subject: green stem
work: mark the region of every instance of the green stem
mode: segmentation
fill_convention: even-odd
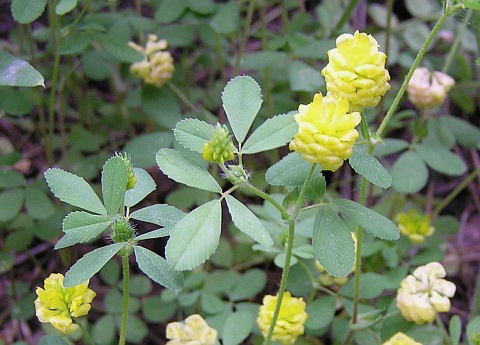
[[[441,330],[443,334],[444,342],[444,344],[450,345],[452,344],[450,336],[446,328],[439,315],[440,314],[436,314],[436,316],[435,320],[437,325]]]
[[[463,181],[452,191],[451,191],[449,195],[443,199],[441,203],[436,207],[432,214],[432,219],[435,219],[446,206],[465,188],[476,178],[476,176],[480,174],[480,167],[479,167],[467,176],[467,178]]]
[[[282,219],[286,219],[290,216],[288,212],[274,199],[269,195],[262,191],[258,189],[254,186],[248,183],[245,183],[240,187],[247,191],[252,193],[265,200],[274,206],[281,214]]]
[[[272,337],[278,316],[279,315],[282,302],[288,279],[288,278],[293,247],[294,233],[294,223],[290,223],[289,226],[286,254],[286,256],[279,291],[277,296],[277,300],[274,312],[268,333],[264,343],[264,345],[271,345]]]
[[[202,107],[199,108],[191,102],[185,94],[178,88],[172,83],[169,81],[166,85],[180,101],[186,105],[192,111],[204,118],[208,120],[214,119],[216,117],[206,109]]]
[[[375,135],[379,138],[382,136],[391,118],[395,112],[405,92],[412,75],[414,71],[417,67],[425,54],[430,44],[437,33],[443,25],[445,21],[449,17],[449,12],[445,11],[439,19],[433,28],[428,37],[419,51],[399,90],[386,115],[378,129]]]
[[[225,64],[222,53],[222,48],[221,43],[220,36],[216,31],[214,35],[215,39],[216,55],[220,72],[221,77],[223,84],[226,84],[227,80],[227,76]]]
[[[119,345],[125,345],[126,341],[127,324],[128,316],[129,292],[129,260],[128,256],[122,256],[123,274],[123,299],[122,308],[121,329],[119,343]]]
[[[472,8],[471,10],[470,8],[467,12],[462,24],[462,25],[455,36],[455,40],[453,44],[450,49],[449,53],[446,59],[443,67],[442,70],[443,73],[448,73],[448,71],[450,67],[458,52],[458,49],[460,44],[462,40],[463,35],[468,25],[473,14]]]
[[[300,209],[304,204],[305,200],[304,201],[305,197],[306,190],[313,174],[316,166],[316,164],[312,164],[311,168],[306,178],[299,195],[295,204],[295,207],[290,216],[286,219],[286,223],[288,224],[293,223],[296,219],[299,213]]]
[[[281,9],[283,25],[284,25],[286,33],[288,34],[290,30],[290,26],[288,14],[285,4],[284,0],[280,0]]]
[[[475,292],[472,305],[471,307],[469,320],[471,320],[476,316],[477,316],[480,310],[480,275],[478,275],[476,281]]]
[[[337,23],[333,31],[334,32],[336,32],[341,29],[348,19],[350,18],[351,14],[356,6],[358,2],[358,0],[351,0],[348,5],[339,21]]]
[[[80,328],[82,331],[84,337],[88,344],[92,345],[96,345],[95,344],[86,328],[80,321],[79,318],[75,317],[73,317],[73,318],[76,323]]]
[[[243,34],[238,53],[236,59],[233,72],[233,76],[236,76],[238,74],[240,61],[241,57],[242,56],[245,49],[250,29],[253,16],[253,14],[255,7],[256,0],[250,0],[249,2],[249,6],[247,12],[247,17],[245,23],[244,31]]]

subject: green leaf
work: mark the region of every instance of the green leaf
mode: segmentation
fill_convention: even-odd
[[[353,149],[353,154],[349,159],[349,163],[356,172],[364,177],[370,182],[380,187],[385,189],[389,188],[392,184],[392,178],[388,171],[384,167],[376,158],[369,154],[366,146],[355,145]]]
[[[292,91],[296,91],[317,92],[324,87],[325,83],[323,78],[321,74],[318,69],[313,68],[303,62],[297,60],[291,63],[288,69],[289,74],[290,86]]]
[[[74,206],[99,214],[107,215],[107,211],[94,191],[84,179],[78,176],[57,168],[50,168],[45,173],[45,178],[54,195],[62,201]]]
[[[110,56],[116,60],[121,62],[132,63],[142,60],[143,55],[128,45],[128,42],[121,37],[115,34],[111,33],[107,34],[101,33],[97,33],[94,37],[97,42],[108,52]]]
[[[315,256],[324,267],[328,273],[336,277],[345,276],[349,274],[353,266],[355,257],[354,241],[349,230],[344,222],[330,205],[322,205],[318,210],[315,218],[313,231],[312,244]]]
[[[252,154],[266,151],[283,146],[293,138],[298,130],[298,126],[293,116],[294,115],[277,115],[267,120],[254,131],[249,137],[242,148],[242,152],[248,154]]]
[[[0,86],[32,87],[39,86],[44,86],[44,79],[42,75],[26,61],[17,58],[0,49]]]
[[[148,322],[157,323],[168,321],[174,316],[177,309],[177,303],[165,300],[162,296],[148,296],[143,299],[143,303],[142,314]]]
[[[151,239],[169,236],[171,232],[171,228],[169,227],[165,228],[162,228],[145,233],[139,236],[136,236],[135,239],[137,241],[145,240],[147,239]]]
[[[421,49],[424,43],[428,37],[430,32],[430,28],[427,24],[417,21],[409,23],[403,31],[403,39],[410,49],[417,51]]]
[[[405,0],[405,4],[409,12],[415,17],[422,19],[432,18],[437,18],[440,14],[441,8],[435,0]]]
[[[49,197],[43,191],[38,188],[30,186],[26,190],[25,201],[25,205],[27,209],[28,214],[32,217],[36,219],[45,219],[51,217],[55,212],[55,207]]]
[[[111,219],[104,215],[95,215],[81,211],[77,211],[68,214],[63,221],[62,228],[69,238],[77,243],[83,243],[95,238],[103,232],[111,223]]]
[[[53,335],[44,335],[40,340],[39,345],[67,345],[70,344],[60,337]]]
[[[0,170],[0,188],[13,188],[22,187],[26,185],[26,180],[24,176],[22,174],[15,170]]]
[[[408,148],[409,144],[407,141],[400,139],[386,138],[376,145],[373,152],[373,155],[377,157],[381,157],[396,153]]]
[[[229,81],[225,87],[222,94],[223,108],[224,106],[229,123],[238,142],[241,143],[245,140],[246,135],[259,111],[262,103],[262,96],[260,87],[254,79],[248,76],[239,76]]]
[[[161,148],[170,147],[173,141],[173,135],[169,132],[152,132],[154,133],[143,134],[136,137],[129,142],[127,144],[124,149],[125,152],[129,153],[132,158],[132,163],[135,167],[148,168],[155,165],[155,155]]]
[[[186,148],[199,153],[203,153],[203,148],[204,144],[211,140],[214,130],[213,126],[203,121],[196,119],[189,118],[178,122],[174,130],[175,139]]]
[[[91,335],[96,344],[101,345],[110,344],[114,341],[116,334],[116,329],[115,320],[113,314],[106,314],[95,321],[95,322],[91,331]]]
[[[410,151],[406,151],[397,160],[393,166],[392,171],[392,185],[399,193],[414,193],[419,191],[426,185],[428,178],[428,170],[424,161],[418,153]]]
[[[155,86],[146,84],[142,87],[141,94],[141,104],[146,114],[161,126],[170,130],[170,129],[174,128],[177,123],[182,117],[181,108],[175,96],[166,88],[159,88]]]
[[[183,14],[187,8],[187,4],[186,0],[165,0],[162,4],[155,15],[156,20],[161,23],[170,23],[180,18]]]
[[[55,12],[56,14],[61,16],[71,11],[77,6],[78,0],[60,0],[60,1],[55,8]]]
[[[228,35],[233,33],[239,29],[240,19],[240,14],[237,6],[235,2],[229,2],[222,5],[213,18],[210,24],[213,29],[218,33],[224,35]]]
[[[165,259],[154,252],[140,246],[135,246],[134,248],[136,260],[137,260],[139,267],[149,278],[169,289],[176,290],[182,289],[183,285],[183,277],[182,273],[174,270]]]
[[[459,176],[463,174],[467,171],[467,167],[464,161],[456,154],[450,151],[441,145],[439,144],[435,145],[424,143],[415,145],[415,150],[423,159],[430,168],[440,173],[451,176]]]
[[[353,221],[360,226],[376,237],[388,240],[397,240],[400,236],[399,231],[396,225],[389,219],[368,208],[353,201],[344,199],[334,199],[333,201],[336,206]]]
[[[175,207],[165,204],[155,204],[135,211],[130,214],[131,218],[138,220],[155,224],[164,227],[172,225],[176,223],[185,216],[185,213]]]
[[[22,24],[27,24],[32,22],[38,18],[45,10],[46,5],[48,0],[13,0],[11,6],[12,14],[15,20]]]
[[[267,281],[267,277],[266,273],[262,270],[254,268],[249,270],[245,273],[242,276],[235,285],[232,290],[227,292],[227,294],[229,297],[230,301],[236,302],[249,299],[249,298],[253,297],[259,293],[262,292],[266,285]]]
[[[263,225],[254,213],[243,204],[236,199],[230,195],[226,195],[226,200],[228,208],[232,218],[233,222],[238,229],[249,236],[254,240],[264,246],[269,247],[273,245],[273,241],[270,235]]]
[[[25,193],[24,189],[10,189],[0,193],[0,205],[3,205],[0,208],[0,222],[6,222],[11,220],[15,218],[19,213],[22,207],[24,201]]]
[[[157,163],[161,170],[169,177],[178,183],[182,183],[188,186],[212,192],[221,193],[222,189],[218,183],[207,170],[202,168],[183,154],[171,149],[161,149],[156,156]]]
[[[212,0],[205,0],[201,1],[195,0],[188,0],[188,6],[191,11],[199,13],[204,15],[206,14],[210,14],[214,12],[215,12],[215,2]]]
[[[29,114],[32,110],[34,105],[33,98],[32,89],[28,89],[24,88],[17,89],[5,86],[0,88],[0,108],[7,114],[13,116],[23,116]]]
[[[480,4],[479,0],[462,0],[461,2],[463,3],[466,8],[470,8],[476,10],[480,10]]]
[[[255,319],[249,312],[245,311],[236,311],[229,315],[226,320],[222,332],[222,345],[234,345],[241,344],[249,335],[252,331],[254,324]]]
[[[137,178],[134,188],[130,189],[125,192],[125,196],[124,205],[128,207],[134,206],[142,200],[156,188],[156,185],[153,179],[146,170],[139,168],[133,168],[134,173]]]
[[[449,332],[451,341],[451,345],[458,345],[461,337],[462,331],[462,323],[460,318],[458,315],[454,315],[450,320],[449,325]]]
[[[478,316],[473,317],[467,325],[466,328],[466,333],[469,345],[477,345],[477,343],[472,341],[472,337],[474,337],[474,336],[478,339],[480,332],[480,316],[476,315]]]
[[[200,301],[203,312],[204,311],[209,314],[217,314],[221,312],[225,309],[226,302],[222,301],[223,300],[216,295],[211,293],[205,292],[203,292],[200,297]]]
[[[297,152],[292,152],[290,153],[268,169],[265,176],[268,183],[277,186],[297,186],[303,184],[311,168],[311,163],[305,161]]]
[[[221,231],[221,202],[218,200],[213,200],[200,206],[192,211],[184,217],[176,224],[172,230],[170,238],[166,246],[166,256],[168,261],[175,270],[189,270],[194,268],[206,261],[215,251],[218,245]]]
[[[96,249],[86,254],[81,258],[69,269],[65,275],[64,284],[65,287],[72,287],[83,283],[89,279],[101,269],[121,248],[127,244],[126,242],[118,242],[120,243],[115,243]]]
[[[374,273],[366,272],[362,273],[362,277],[360,281],[360,286],[359,293],[360,298],[371,299],[377,297],[384,291],[386,283],[384,276]],[[348,297],[353,297],[354,293],[354,281],[355,280],[351,279],[339,290],[339,294]]]
[[[105,207],[107,210],[107,215],[111,217],[115,215],[123,204],[128,178],[128,171],[124,160],[119,156],[115,156],[108,160],[103,167],[101,183],[102,185],[102,191]]]
[[[306,310],[309,316],[304,324],[307,329],[312,329],[314,330],[321,329],[328,326],[333,319],[335,314],[336,308],[336,301],[335,297],[331,296],[325,296],[308,303]]]

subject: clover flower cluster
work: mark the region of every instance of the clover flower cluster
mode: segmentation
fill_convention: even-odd
[[[416,68],[407,86],[407,92],[409,101],[418,108],[431,108],[443,104],[450,89],[454,86],[455,82],[453,78],[443,72],[437,71],[431,71],[425,67]]]
[[[450,299],[455,293],[456,288],[455,284],[444,279],[446,272],[443,266],[437,262],[432,262],[426,265],[422,266],[415,269],[412,275],[408,275],[401,283],[401,286],[397,292],[397,299],[396,297],[397,306],[400,310],[403,317],[408,321],[412,321],[418,324],[429,322],[434,320],[438,312],[448,312],[450,309]]]
[[[206,321],[197,313],[186,318],[184,323],[180,322],[172,322],[167,325],[166,334],[167,339],[170,339],[166,345],[214,345],[216,344],[218,332],[213,328],[209,327]]]
[[[203,149],[202,157],[207,161],[214,163],[221,164],[234,158],[234,146],[231,140],[228,129],[224,124],[223,126],[217,123],[217,125],[214,130],[211,140],[204,144]]]
[[[396,219],[398,227],[401,233],[409,238],[412,242],[419,243],[424,242],[425,238],[430,236],[434,233],[435,229],[430,223],[430,216],[426,214],[424,215],[419,214],[416,209],[411,209],[406,213],[401,213],[397,215]]]
[[[304,324],[309,315],[305,312],[306,304],[302,298],[291,297],[290,292],[284,292],[279,314],[273,331],[272,340],[280,342],[283,345],[293,345],[298,337],[304,333]],[[271,323],[278,298],[278,296],[266,295],[263,299],[263,303],[260,307],[258,317],[256,322],[265,338],[268,334]]]
[[[361,121],[360,111],[367,106],[376,106],[380,100],[390,88],[388,82],[390,78],[389,72],[385,68],[386,54],[378,50],[379,45],[375,39],[370,35],[356,31],[354,35],[348,34],[341,34],[336,41],[336,48],[328,50],[329,64],[321,71],[326,81],[327,96],[317,93],[312,103],[299,106],[298,113],[295,117],[299,127],[296,135],[289,145],[290,150],[294,150],[311,163],[319,163],[322,170],[335,171],[341,167],[344,161],[352,155],[354,145],[359,135],[355,128]]]
[[[129,42],[129,46],[136,50],[144,56],[143,60],[132,64],[130,70],[133,75],[138,76],[143,79],[145,83],[154,85],[160,87],[170,80],[174,71],[173,57],[171,55],[169,51],[162,51],[167,48],[168,44],[166,40],[158,40],[157,35],[149,34],[145,48],[133,42]]]
[[[91,308],[91,303],[96,295],[94,291],[88,288],[89,280],[79,285],[71,287],[63,287],[64,275],[53,272],[49,277],[44,280],[44,288],[37,287],[36,292],[38,297],[34,302],[36,311],[36,315],[40,322],[49,323],[62,333],[67,334],[77,331],[80,327],[76,324],[74,324],[72,318],[87,315]]]
[[[398,332],[387,341],[382,344],[383,345],[421,345],[423,344],[416,341],[412,338],[401,332]]]

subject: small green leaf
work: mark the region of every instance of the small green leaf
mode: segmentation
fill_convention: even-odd
[[[366,272],[362,274],[362,278],[360,281],[360,286],[359,293],[360,298],[370,299],[377,297],[384,291],[386,283],[384,276],[374,273]],[[354,281],[355,280],[351,279],[339,290],[339,294],[348,297],[353,297],[354,293]]]
[[[131,218],[138,220],[155,224],[164,227],[172,225],[176,223],[185,216],[185,213],[175,207],[165,204],[155,204],[135,211],[130,214]]]
[[[277,186],[297,186],[303,184],[311,168],[311,163],[305,161],[297,152],[290,152],[287,156],[283,157],[280,161],[270,167],[267,171],[265,176],[268,183]],[[316,169],[319,170],[318,166]]]
[[[461,2],[463,3],[466,8],[470,8],[476,10],[480,10],[480,4],[479,0],[462,0]]]
[[[192,211],[184,217],[176,224],[172,230],[171,235],[166,247],[166,253],[167,259],[174,269],[179,270],[189,270],[194,268],[206,261],[215,251],[218,245],[221,231],[221,202],[218,200],[213,200],[200,206]]]
[[[32,22],[42,15],[45,10],[47,4],[47,0],[13,0],[11,6],[12,14],[15,20],[22,24],[27,24]]]
[[[141,94],[141,105],[146,114],[152,118],[157,123],[161,126],[169,130],[173,129],[182,116],[181,109],[177,99],[168,88],[160,88],[147,84],[142,87]]]
[[[207,170],[202,168],[183,154],[171,149],[161,149],[156,156],[157,163],[161,170],[169,177],[178,183],[182,183],[188,186],[212,192],[221,193],[222,189],[218,183]]]
[[[203,312],[204,311],[209,314],[217,314],[221,312],[225,309],[226,302],[224,301],[216,295],[208,292],[203,292],[200,297],[200,301]]]
[[[62,201],[74,206],[99,214],[107,215],[107,211],[94,191],[84,179],[78,176],[57,168],[50,168],[45,173],[45,178],[54,195]]]
[[[123,203],[128,179],[128,171],[124,160],[120,156],[116,156],[109,159],[105,164],[102,171],[102,177],[101,181],[102,187],[102,191],[105,207],[107,210],[107,215],[111,217],[116,215]]]
[[[306,310],[309,316],[304,324],[307,329],[315,329],[313,330],[321,329],[328,326],[333,319],[335,314],[336,308],[336,301],[335,297],[331,296],[325,296],[308,303]]]
[[[409,144],[407,141],[400,139],[386,138],[376,145],[373,154],[376,157],[381,157],[390,155],[401,151],[407,148],[408,148]]]
[[[252,331],[254,324],[255,319],[249,312],[245,311],[236,311],[231,314],[226,318],[224,326],[222,332],[222,344],[227,345],[234,345],[241,344],[249,335]]]
[[[240,14],[236,3],[232,2],[228,2],[222,5],[213,18],[210,24],[213,29],[218,33],[224,35],[228,35],[234,32],[239,29],[240,19]]]
[[[124,205],[128,207],[134,206],[142,200],[156,188],[156,185],[152,177],[148,173],[148,172],[143,169],[139,168],[133,168],[134,173],[137,178],[134,188],[130,189],[125,192],[125,196]]]
[[[174,134],[177,141],[187,148],[195,152],[203,153],[203,145],[212,139],[212,135],[214,131],[214,127],[206,122],[196,119],[185,119],[179,122],[178,122],[174,130]]]
[[[429,167],[434,170],[440,173],[450,176],[459,176],[463,174],[467,171],[467,167],[464,161],[456,154],[450,151],[444,147],[440,144],[435,145],[424,143],[415,145],[415,149],[417,153],[421,156]]]
[[[376,158],[369,154],[366,146],[355,145],[353,149],[353,154],[349,159],[349,163],[356,172],[366,178],[370,182],[382,188],[386,189],[390,187],[392,183],[392,178],[388,171],[384,167]]]
[[[313,231],[312,244],[315,256],[324,267],[328,273],[336,277],[345,276],[349,274],[354,263],[355,256],[354,241],[349,230],[344,222],[330,205],[322,205],[318,210],[315,219]]]
[[[396,225],[389,219],[368,208],[353,201],[344,199],[335,199],[333,201],[335,205],[353,221],[362,227],[376,237],[388,240],[397,240],[400,236],[399,231]]]
[[[324,87],[325,83],[323,78],[319,70],[308,65],[298,60],[291,63],[288,69],[289,74],[290,86],[292,91],[296,91],[317,92]]]
[[[0,188],[11,188],[24,187],[26,184],[26,180],[24,176],[22,174],[15,170],[0,170]]]
[[[242,276],[235,285],[231,291],[227,292],[228,296],[231,301],[236,302],[249,299],[249,298],[253,297],[259,293],[262,292],[266,285],[267,281],[267,277],[266,273],[262,270],[254,268],[249,270],[245,273]]]
[[[298,126],[293,116],[294,115],[277,115],[267,120],[254,131],[249,137],[242,148],[242,152],[248,154],[252,154],[266,151],[283,146],[293,138],[298,130]]]
[[[147,239],[151,239],[169,236],[171,232],[171,228],[169,227],[167,228],[162,228],[145,233],[139,236],[136,236],[135,239],[137,241],[145,240]]]
[[[426,185],[428,178],[428,170],[424,161],[418,153],[410,151],[406,151],[397,160],[393,166],[392,171],[392,185],[398,192],[407,194],[408,193],[414,193],[419,191]]]
[[[466,327],[466,333],[469,345],[477,345],[477,343],[472,340],[474,336],[477,340],[480,334],[480,316],[476,315],[478,316],[473,317],[468,323]]]
[[[70,344],[60,337],[53,335],[44,335],[40,340],[39,345],[67,345]]]
[[[24,201],[25,193],[24,189],[9,189],[11,190],[6,190],[0,193],[0,205],[3,205],[0,208],[0,222],[6,222],[11,220],[15,218],[19,213],[22,207]]]
[[[63,221],[62,228],[69,238],[77,243],[82,243],[93,239],[102,233],[111,223],[111,219],[104,215],[95,215],[81,211],[77,211],[68,214]]]
[[[77,6],[78,0],[60,0],[56,6],[55,9],[55,13],[58,15],[62,16],[71,11]]]
[[[187,4],[186,0],[165,0],[159,8],[155,16],[156,20],[161,23],[170,23],[175,21],[181,17],[187,8]]]
[[[116,334],[116,326],[114,316],[111,314],[106,314],[95,321],[91,333],[92,337],[96,344],[102,345],[106,344],[110,344],[114,341]]]
[[[450,320],[449,325],[449,332],[451,341],[451,345],[458,345],[461,337],[462,331],[462,323],[460,318],[458,315],[454,315]]]
[[[127,41],[118,35],[110,33],[108,34],[100,33],[96,33],[94,38],[104,49],[112,58],[121,62],[132,63],[142,60],[142,55],[137,51],[129,46]]]
[[[44,79],[42,75],[26,61],[16,58],[4,51],[0,51],[0,86],[15,86],[20,87],[22,86],[27,87],[44,86]]]
[[[273,245],[273,241],[270,235],[263,225],[254,213],[247,208],[246,206],[230,195],[226,195],[226,200],[228,208],[232,218],[233,222],[238,229],[249,236],[254,240],[266,247],[269,247]]]
[[[183,277],[182,273],[174,270],[164,258],[146,248],[139,246],[135,246],[134,248],[136,260],[137,260],[139,267],[149,278],[169,289],[176,290],[182,289],[183,285]]]
[[[229,81],[225,87],[222,94],[223,108],[224,106],[229,123],[238,142],[241,143],[245,140],[246,135],[259,111],[262,103],[262,96],[260,87],[254,79],[248,76],[239,76]]]
[[[173,134],[169,132],[154,132],[140,135],[131,140],[125,147],[124,151],[130,154],[132,158],[132,163],[134,167],[148,168],[155,165],[155,155],[161,148],[170,147],[173,141]]]
[[[86,254],[81,258],[69,269],[65,275],[64,284],[65,287],[72,287],[83,283],[89,279],[101,269],[121,248],[127,244],[126,242],[119,242],[98,248]]]
[[[43,191],[38,188],[30,186],[26,190],[25,201],[25,205],[27,209],[28,214],[32,217],[36,219],[45,219],[51,217],[55,212],[55,207],[49,197]]]

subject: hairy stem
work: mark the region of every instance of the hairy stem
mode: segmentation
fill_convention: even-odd
[[[127,324],[128,316],[129,292],[129,259],[127,254],[126,256],[122,256],[123,276],[123,297],[122,308],[121,329],[120,334],[119,345],[125,345],[126,341]]]

